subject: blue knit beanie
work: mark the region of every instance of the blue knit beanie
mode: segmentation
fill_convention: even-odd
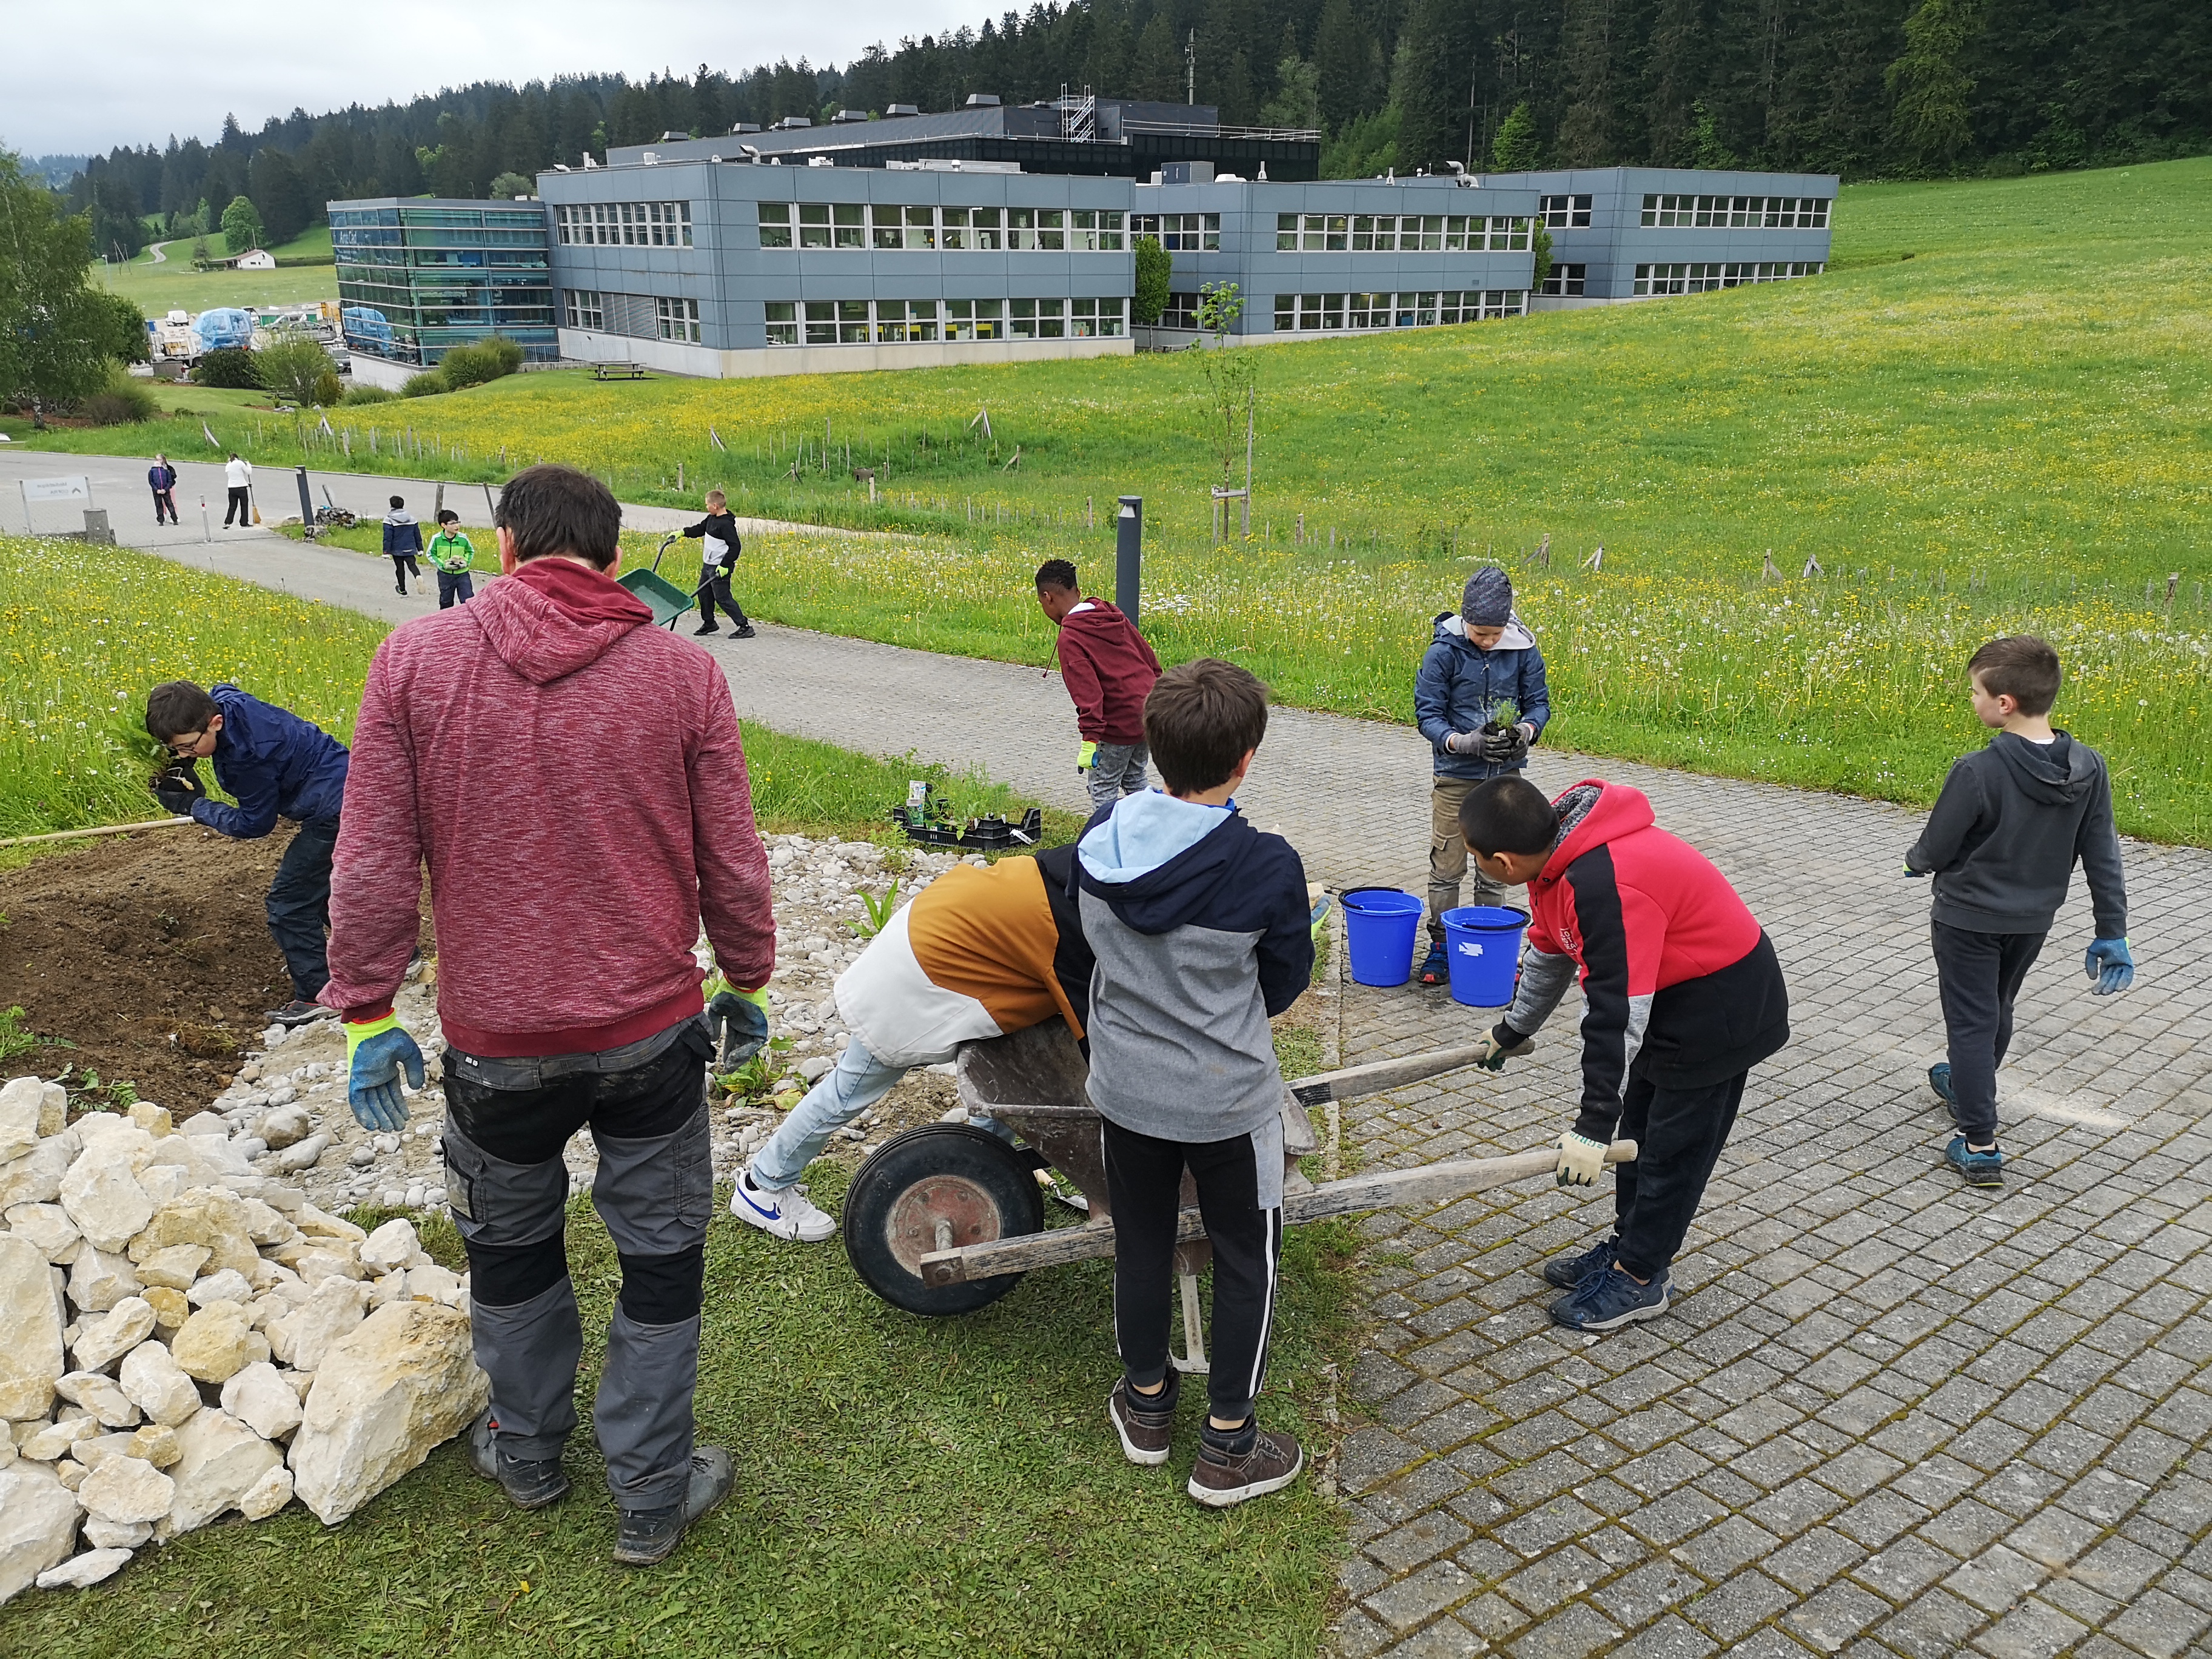
[[[1487,566],[1472,574],[1464,588],[1460,615],[1464,623],[1472,627],[1502,627],[1509,623],[1512,611],[1513,597],[1510,579],[1503,569]]]

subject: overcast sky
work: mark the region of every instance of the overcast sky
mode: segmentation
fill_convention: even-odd
[[[636,78],[672,68],[688,76],[701,62],[733,73],[782,58],[843,64],[869,44],[976,23],[1004,5],[991,0],[848,0],[827,10],[753,0],[720,5],[670,0],[367,0],[367,3],[305,6],[105,0],[0,0],[0,146],[27,155],[104,153],[115,144],[164,144],[170,135],[215,139],[228,112],[250,132],[299,106],[315,114],[357,101],[370,106],[477,81],[549,79],[558,74],[621,71]]]

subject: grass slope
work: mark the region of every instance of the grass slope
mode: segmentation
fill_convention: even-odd
[[[328,264],[264,271],[195,270],[191,263],[194,238],[180,238],[159,243],[166,258],[157,263],[152,258],[152,246],[123,265],[94,267],[95,279],[137,304],[147,315],[158,318],[172,308],[193,312],[221,306],[252,307],[290,304],[338,297],[334,268]],[[290,241],[267,250],[278,258],[331,258],[332,249],[327,226],[313,228]],[[222,258],[222,239],[219,234],[209,239],[211,252]]]

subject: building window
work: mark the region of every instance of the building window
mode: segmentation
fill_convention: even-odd
[[[1125,301],[1118,297],[1080,298],[1070,301],[1068,333],[1071,337],[1118,337],[1125,332]]]
[[[1831,199],[1815,198],[1705,196],[1647,194],[1643,198],[1641,222],[1644,227],[1673,228],[1827,229]]]
[[[1540,213],[1547,228],[1551,229],[1589,228],[1590,224],[1593,199],[1591,195],[1547,195],[1540,199]]]
[[[846,301],[835,302],[837,324],[837,343],[841,344],[865,344],[869,343],[872,332],[871,306],[867,301]]]
[[[1826,267],[1820,261],[1655,264],[1636,265],[1632,289],[1634,297],[1654,297],[1707,292],[1736,286],[1793,279],[1820,274]]]
[[[765,307],[767,344],[770,346],[795,346],[799,343],[796,302],[768,302]]]
[[[1316,332],[1433,326],[1525,315],[1527,297],[1525,289],[1299,295],[1279,295],[1274,301],[1275,326],[1279,332]]]
[[[1586,265],[1583,264],[1565,264],[1553,263],[1540,290],[1543,295],[1552,297],[1580,297],[1585,295]]]
[[[1005,337],[1005,301],[995,300],[977,301],[949,301],[945,302],[944,337],[949,343],[1000,339]]]
[[[599,331],[604,329],[604,310],[602,296],[598,291],[567,290],[564,295],[564,312],[566,326],[574,329]]]
[[[1194,292],[1171,292],[1155,326],[1162,328],[1193,329],[1198,326],[1198,313],[1201,295]]]
[[[933,300],[880,301],[876,302],[876,340],[883,343],[935,342],[939,333],[938,302]]]
[[[555,210],[557,240],[564,245],[673,246],[694,246],[690,208],[688,202],[647,202],[561,205]]]
[[[688,299],[656,298],[655,304],[659,338],[698,344],[702,338],[697,301]]]
[[[1077,210],[1071,214],[1069,244],[1071,250],[1090,252],[1121,251],[1124,246],[1123,214],[1119,210]]]
[[[1165,252],[1218,251],[1219,246],[1220,214],[1150,214],[1131,215],[1131,235],[1152,235],[1158,238]]]
[[[1016,300],[1009,301],[1008,337],[1018,339],[1058,338],[1066,337],[1066,301],[1059,299]]]
[[[790,248],[793,245],[793,204],[762,202],[758,205],[759,245],[763,248]]]
[[[807,345],[835,345],[838,340],[836,302],[828,301],[805,301],[804,343]]]
[[[1280,252],[1352,252],[1359,253],[1407,252],[1528,251],[1530,245],[1530,222],[1528,218],[1456,216],[1280,214],[1277,216],[1277,249]]]

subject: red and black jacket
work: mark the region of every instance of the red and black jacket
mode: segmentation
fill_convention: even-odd
[[[1741,1073],[1777,1052],[1789,1040],[1787,992],[1778,959],[1760,925],[1722,873],[1695,848],[1656,826],[1650,800],[1634,787],[1589,780],[1557,799],[1563,833],[1542,872],[1528,884],[1533,914],[1516,998],[1504,1024],[1514,1037],[1533,1033],[1550,1016],[1578,970],[1584,994],[1583,1095],[1575,1132],[1594,1139],[1610,1139],[1626,1082],[1635,1073],[1662,1087],[1704,1088]]]

